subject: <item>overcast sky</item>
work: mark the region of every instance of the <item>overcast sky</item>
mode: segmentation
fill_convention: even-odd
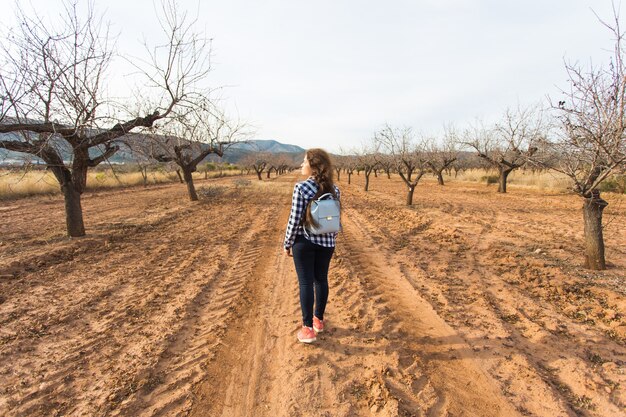
[[[592,10],[608,20],[612,17],[610,0],[448,0],[380,1],[356,0],[280,1],[204,0],[199,6],[197,1],[179,0],[179,6],[199,15],[199,25],[213,41],[213,68],[208,81],[211,86],[228,86],[222,91],[230,110],[256,126],[256,139],[272,139],[305,147],[324,147],[333,152],[357,147],[385,123],[410,126],[427,135],[439,135],[445,122],[462,127],[476,118],[493,121],[509,106],[532,104],[549,96],[560,97],[558,87],[565,87],[564,59],[597,64],[608,62],[612,34],[599,23]],[[95,0],[96,10],[104,12],[115,33],[119,33],[118,50],[124,54],[141,55],[141,39],[155,40],[158,32],[152,0]],[[59,13],[60,0],[31,0],[40,14]],[[0,0],[3,11],[13,9],[14,0]],[[122,79],[124,74],[112,74],[112,79]]]

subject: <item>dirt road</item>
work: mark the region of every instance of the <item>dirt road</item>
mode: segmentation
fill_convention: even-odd
[[[573,197],[512,188],[504,197],[485,185],[451,184],[441,188],[431,182],[420,184],[414,208],[404,207],[404,188],[398,179],[374,178],[369,193],[362,192],[362,178],[341,179],[344,227],[330,271],[331,298],[327,312],[328,329],[313,346],[301,345],[294,338],[300,322],[296,280],[292,260],[282,255],[281,246],[295,175],[249,184],[231,178],[202,182],[206,195],[200,203],[188,203],[179,184],[88,195],[83,202],[89,237],[73,240],[64,239],[62,206],[57,197],[20,200],[0,207],[0,415],[287,416],[626,416],[626,227],[626,200],[616,200],[607,210],[606,244],[610,270],[591,274],[579,268],[582,239],[578,201]]]

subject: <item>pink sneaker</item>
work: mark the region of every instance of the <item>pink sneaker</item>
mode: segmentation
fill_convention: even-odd
[[[300,343],[311,343],[316,341],[316,335],[312,327],[303,326],[297,334],[297,337]]]
[[[323,320],[321,320],[314,316],[313,319],[313,329],[316,333],[320,333],[324,331],[324,324]]]

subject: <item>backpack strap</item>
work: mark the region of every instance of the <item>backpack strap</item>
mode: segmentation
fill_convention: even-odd
[[[322,195],[316,200],[322,200],[329,196],[330,197],[333,199],[335,199],[335,196],[331,193],[326,193]]]

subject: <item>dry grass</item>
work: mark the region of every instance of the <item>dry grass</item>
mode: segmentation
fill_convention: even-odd
[[[515,170],[508,177],[507,185],[519,186],[543,190],[567,191],[570,184],[569,178],[563,174],[555,172],[548,172],[534,173],[530,171]],[[444,180],[455,181],[481,182],[486,183],[488,177],[495,177],[497,182],[498,173],[494,171],[490,172],[480,169],[474,169],[460,173],[456,178],[449,176],[444,177]]]
[[[264,178],[262,181],[255,179],[251,179],[251,185],[253,189],[258,190],[264,193],[280,194],[284,194],[291,195],[293,191],[294,184],[290,182],[276,181],[269,181]]]
[[[0,171],[0,200],[6,200],[38,195],[53,194],[60,193],[58,182],[50,172],[33,170],[21,173],[9,171]],[[554,172],[533,173],[529,171],[516,170],[511,173],[508,179],[508,186],[564,192],[568,190],[569,180],[565,175]],[[140,172],[122,173],[114,173],[110,170],[101,172],[89,172],[87,182],[89,190],[100,190],[143,185],[143,179]],[[481,169],[475,169],[462,172],[457,177],[451,176],[444,176],[444,180],[448,182],[461,181],[486,183],[490,176],[497,184],[497,172],[487,172]],[[148,185],[175,182],[179,179],[175,172],[167,172],[160,171],[148,173]],[[270,187],[276,192],[292,193],[292,184],[274,184]],[[264,181],[252,180],[252,186],[261,189],[267,189],[269,184],[264,177]],[[224,171],[223,176],[237,176],[240,171]],[[193,174],[195,179],[204,179],[204,173],[197,172]],[[209,179],[220,176],[219,172],[209,173]]]
[[[53,174],[48,171],[31,170],[26,172],[0,171],[0,200],[9,200],[32,196],[60,193],[60,187]],[[110,170],[101,172],[89,172],[87,180],[88,189],[95,190],[111,189],[143,185],[143,178],[140,172],[122,173],[114,173]],[[176,172],[152,172],[148,174],[147,183],[149,185],[174,182],[179,181]],[[204,179],[204,173],[194,173],[194,179]],[[218,172],[209,174],[209,178],[220,176]],[[224,173],[224,175],[237,175],[238,171]]]
[[[19,173],[7,171],[2,171],[0,174],[0,200],[10,199],[36,195],[51,194],[59,193],[60,191],[58,183],[52,174],[46,171],[30,171],[23,173]]]
[[[140,172],[122,173],[120,174],[109,171],[104,172],[93,172],[88,174],[88,181],[87,179],[88,188],[92,190],[105,189],[109,189],[130,186],[143,185],[144,181]],[[150,172],[147,177],[147,184],[157,184],[173,182],[178,180],[177,174],[174,172]],[[199,175],[194,178],[200,178]]]

